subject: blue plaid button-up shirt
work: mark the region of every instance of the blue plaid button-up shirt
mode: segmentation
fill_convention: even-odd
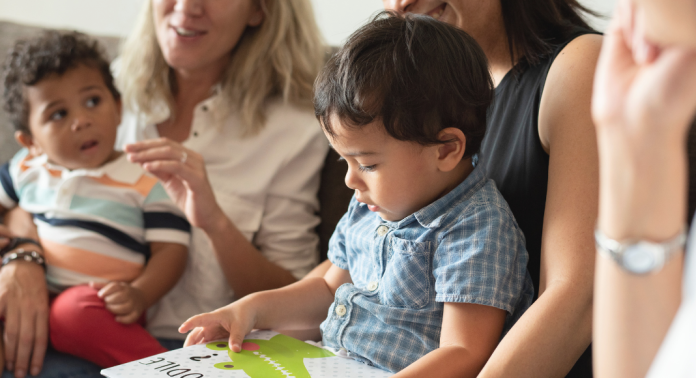
[[[505,201],[491,180],[485,178],[481,169],[476,168],[459,186],[441,198],[398,222],[385,221],[353,198],[330,241],[329,260],[338,267],[349,271],[353,282],[339,287],[326,319],[321,326],[324,345],[335,348],[345,348],[353,358],[393,372],[401,370],[439,346],[444,302],[472,303],[496,307],[508,311],[504,334],[532,303],[534,289],[526,267],[528,258],[524,237]]]

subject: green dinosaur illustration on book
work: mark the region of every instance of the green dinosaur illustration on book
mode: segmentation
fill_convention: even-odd
[[[331,352],[311,345],[304,342],[278,333],[269,340],[245,339],[242,345],[242,352],[236,353],[231,351],[227,342],[213,342],[206,345],[210,349],[220,351],[228,351],[228,355],[232,361],[214,364],[216,368],[224,370],[242,370],[249,376],[253,378],[271,378],[275,377],[284,378],[294,377],[299,378],[311,378],[303,362],[304,358],[323,358],[335,356]]]

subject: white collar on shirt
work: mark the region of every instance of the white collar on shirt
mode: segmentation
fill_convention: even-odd
[[[45,166],[47,169],[60,171],[63,179],[71,177],[83,176],[100,177],[107,175],[114,180],[128,184],[134,184],[139,180],[143,173],[142,169],[134,169],[135,164],[128,161],[125,153],[122,153],[120,156],[98,168],[92,169],[83,169],[69,170],[64,167],[50,163],[46,154],[38,156],[24,162],[24,165],[31,167]]]

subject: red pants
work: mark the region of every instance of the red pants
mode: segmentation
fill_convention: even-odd
[[[115,315],[106,309],[104,301],[97,296],[98,291],[87,286],[75,286],[58,295],[52,302],[50,310],[50,340],[55,349],[90,361],[102,367],[109,367],[129,362],[167,351],[157,340],[144,329],[144,316],[136,323],[125,325],[115,321]]]

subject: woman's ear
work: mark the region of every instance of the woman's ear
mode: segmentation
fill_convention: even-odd
[[[255,27],[260,26],[263,21],[265,17],[265,14],[264,9],[266,9],[265,4],[261,1],[256,8],[252,13],[247,23],[248,26]]]
[[[462,159],[464,155],[466,147],[466,137],[462,131],[457,128],[451,127],[441,130],[438,134],[438,139],[443,142],[443,143],[438,146],[438,169],[443,172],[448,172],[456,168],[459,163]]]
[[[29,133],[22,131],[15,131],[14,136],[17,142],[22,146],[28,149],[32,156],[39,156],[43,154],[42,150],[34,141],[32,137]]]

